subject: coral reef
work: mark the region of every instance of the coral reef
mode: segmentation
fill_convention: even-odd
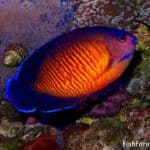
[[[111,26],[119,28],[130,29],[137,26],[138,24],[135,20],[137,16],[137,12],[136,9],[137,5],[136,1],[122,1],[124,0],[119,1],[111,0],[113,1],[107,0],[75,0],[77,1],[71,0],[71,4],[76,10],[72,23],[72,28],[87,26],[96,25],[100,25]]]
[[[143,2],[143,0],[139,0],[137,4],[138,4],[137,7],[137,11],[138,15],[137,20],[140,22],[142,22],[148,25],[149,27],[150,25],[150,2],[148,0],[144,0]]]
[[[149,124],[150,110],[150,103],[140,101],[140,104],[135,104],[135,100],[134,99],[130,99],[130,101],[123,106],[125,107],[121,110],[119,114],[111,117],[102,117],[94,123],[92,125],[86,122],[86,126],[84,126],[82,121],[81,124],[76,125],[72,126],[69,126],[64,136],[65,140],[65,149],[67,150],[74,149],[72,150],[81,149],[81,150],[85,149],[96,150],[100,149],[103,150],[108,149],[112,149],[117,150],[115,149],[125,148],[122,144],[124,140],[127,141],[141,141],[148,142],[148,141],[150,134]]]
[[[130,2],[129,0],[123,1],[93,0],[61,0],[61,2],[58,0],[41,0],[37,1],[33,0],[20,0],[12,1],[8,0],[4,1],[0,1],[0,54],[0,150],[28,150],[32,147],[43,146],[42,149],[51,143],[55,143],[57,148],[68,150],[109,150],[130,149],[130,147],[123,147],[123,141],[140,141],[149,142],[150,136],[150,71],[150,32],[149,28],[150,18],[149,0],[144,1],[140,0]],[[6,67],[3,63],[3,57],[5,46],[15,43],[20,43],[26,47],[31,52],[33,48],[38,46],[45,41],[71,28],[75,28],[85,26],[98,25],[96,24],[114,26],[120,28],[133,29],[139,41],[133,62],[133,64],[136,64],[129,79],[129,83],[126,83],[126,86],[121,89],[115,89],[115,93],[105,98],[105,102],[96,105],[90,112],[95,112],[99,115],[89,116],[89,112],[88,112],[76,120],[75,124],[68,125],[66,130],[62,131],[50,125],[42,125],[37,119],[32,116],[29,117],[17,112],[14,107],[6,102],[4,88],[7,78],[15,72],[16,68],[14,67]],[[113,115],[108,110],[114,111]],[[72,6],[75,11],[73,15]],[[136,149],[140,149],[140,147],[133,147]],[[144,147],[143,149],[148,149],[148,147]],[[47,137],[51,142],[47,141]]]
[[[95,25],[101,25],[112,26],[118,28],[123,28],[127,30],[135,29],[139,24],[141,22],[150,26],[150,10],[149,5],[150,7],[150,3],[148,0],[144,1],[140,0],[136,1],[132,1],[126,0],[127,1],[120,0],[122,1],[106,0],[71,0],[71,5],[76,9],[75,14],[72,23],[72,28]]]
[[[149,75],[150,69],[150,64],[149,66],[150,60],[150,32],[148,27],[142,24],[141,24],[137,30],[138,30],[137,36],[139,41],[139,43],[137,47],[137,52],[139,52],[140,53],[141,61],[137,67],[136,66],[135,71],[131,80],[126,89],[132,95],[140,95],[148,100],[150,100],[150,73]]]
[[[112,95],[106,98],[105,100],[101,105],[101,103],[96,105],[94,108],[93,107],[89,114],[91,116],[95,116],[100,117],[107,116],[115,114],[119,112],[121,107],[125,101],[129,99],[129,96],[126,91],[120,90],[116,93],[115,93]]]
[[[37,121],[31,122],[35,119],[31,118],[33,119],[30,118],[26,121],[25,122],[26,118],[25,116],[25,120],[22,115],[17,113],[14,108],[9,104],[5,102],[5,103],[0,105],[1,110],[0,113],[0,149],[5,150],[20,150],[20,148],[26,147],[26,145],[31,146],[33,142],[41,136],[45,136],[46,135],[48,136],[61,135],[62,133],[54,128],[48,125],[43,125]],[[59,142],[58,144],[60,144]],[[62,146],[61,144],[60,146]],[[30,145],[29,144],[30,142]]]
[[[130,132],[131,133],[133,134],[133,138],[136,142],[137,139],[138,141],[143,140],[148,141],[150,137],[150,129],[149,125],[150,121],[149,123],[150,113],[150,107],[145,107],[147,108],[143,109],[136,108],[129,111],[129,116],[128,123],[129,121],[128,128]]]
[[[14,109],[12,105],[7,103],[6,100],[2,99],[4,100],[1,99],[0,106],[0,120],[2,120],[2,118],[7,118],[8,121],[18,120],[20,118],[20,114]]]

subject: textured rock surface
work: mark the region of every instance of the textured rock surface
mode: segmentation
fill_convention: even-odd
[[[128,1],[120,0],[122,1],[108,0],[76,0],[78,1],[71,0],[71,4],[75,7],[76,11],[72,25],[73,28],[86,26],[97,25],[104,25],[111,26],[119,28],[130,29],[133,27],[137,26],[137,24],[135,21],[136,18],[138,14],[137,13],[136,9],[137,5],[136,1]]]
[[[150,26],[150,2],[147,0],[139,0],[135,1],[123,0],[118,1],[112,0],[70,0],[71,5],[75,8],[76,11],[73,20],[72,24],[72,28],[87,26],[96,25],[104,25],[111,26],[119,28],[123,28],[129,30],[133,29],[139,25],[139,22],[142,22]]]
[[[138,20],[150,26],[150,1],[148,0],[139,0],[138,7],[137,8],[138,10],[137,11],[139,15],[138,16],[137,20]]]

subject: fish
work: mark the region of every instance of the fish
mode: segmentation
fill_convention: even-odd
[[[7,80],[6,87],[6,93],[9,102],[13,104],[19,112],[25,113],[29,113],[38,112],[46,114],[51,114],[64,111],[73,109],[77,106],[78,102],[84,100],[105,88],[111,83],[119,78],[123,73],[129,64],[133,57],[137,42],[137,38],[129,32],[121,29],[116,29],[111,27],[101,26],[95,26],[91,27],[85,27],[73,30],[58,36],[50,40],[44,44],[37,48],[21,63],[16,72],[15,76],[11,77]]]

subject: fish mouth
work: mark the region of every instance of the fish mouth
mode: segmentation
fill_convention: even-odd
[[[134,52],[135,51],[131,52],[123,56],[118,62],[119,62],[130,59],[133,57],[134,53]]]

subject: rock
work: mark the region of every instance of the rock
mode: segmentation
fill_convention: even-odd
[[[28,52],[27,52],[26,48],[21,45],[17,44],[12,44],[7,47],[6,48],[4,52],[4,56],[3,61],[4,59],[4,64],[9,67],[15,67],[19,65],[25,58],[26,57]]]

